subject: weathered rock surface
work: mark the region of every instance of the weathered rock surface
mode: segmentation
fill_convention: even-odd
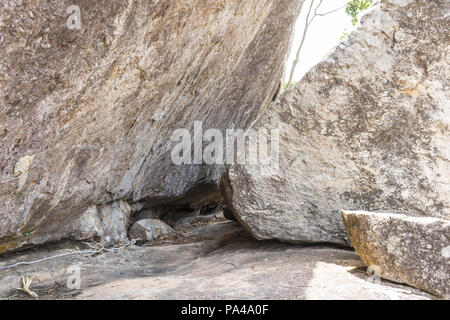
[[[336,48],[324,61],[316,66],[296,85],[276,101],[254,125],[253,129],[280,129],[279,154],[279,171],[271,170],[274,165],[232,165],[223,181],[223,190],[226,202],[246,228],[258,239],[277,239],[285,241],[329,242],[346,245],[348,239],[339,213],[340,209],[369,210],[383,210],[393,212],[410,212],[422,215],[446,218],[450,217],[450,160],[450,111],[449,96],[450,90],[449,28],[448,17],[449,1],[404,1],[388,0],[364,17],[361,27]]]
[[[0,173],[0,253],[31,243],[39,243],[77,235],[87,230],[93,235],[97,234],[96,226],[83,226],[84,230],[76,230],[80,216],[93,206],[124,200],[131,203],[142,199],[155,202],[194,203],[218,198],[217,182],[224,167],[194,165],[176,166],[171,163],[170,153],[175,142],[170,141],[173,130],[181,128],[192,129],[194,120],[203,121],[203,128],[245,128],[271,101],[278,87],[290,36],[300,1],[281,0],[219,1],[212,0],[152,1],[119,0],[33,1],[13,0],[0,3]],[[74,4],[81,8],[81,30],[67,28],[67,8]]]
[[[118,201],[111,204],[108,204],[101,207],[99,212],[102,228],[101,234],[102,242],[107,245],[112,245],[117,243],[124,242],[128,240],[127,235],[127,231],[130,224],[130,220],[131,208],[127,202],[123,201]]]
[[[284,244],[271,241],[255,241],[236,223],[228,222],[202,226],[186,232],[187,238],[182,237],[183,243],[149,247],[130,246],[124,249],[93,256],[89,255],[72,255],[31,265],[24,265],[0,271],[0,298],[11,299],[28,299],[25,295],[17,290],[21,276],[28,274],[33,278],[32,290],[39,294],[42,299],[190,299],[397,299],[434,299],[432,296],[417,289],[384,281],[373,281],[364,271],[364,266],[355,252],[332,247]],[[22,254],[10,254],[0,258],[0,268],[6,264],[35,260],[58,254],[73,252],[73,249],[44,247]],[[68,267],[80,266],[81,290],[68,290],[67,285],[68,278],[73,275]]]
[[[173,222],[171,221],[170,220],[169,224],[174,224],[182,227],[184,226],[188,226],[196,224],[206,223],[212,221],[216,221],[225,220],[224,216],[222,212],[223,211],[217,211],[217,212],[205,215],[194,216],[182,217]]]
[[[170,234],[174,232],[172,228],[164,222],[160,220],[156,219],[144,219],[140,220],[132,225],[129,232],[129,239],[140,239],[146,241],[151,241],[157,239],[162,236]]]
[[[145,209],[143,210],[138,212],[134,214],[132,214],[132,218],[133,222],[136,222],[140,220],[147,219],[157,219],[158,217],[158,216],[155,210],[151,209]]]
[[[365,264],[371,268],[376,275],[389,280],[410,285],[442,297],[450,298],[450,221],[442,219],[429,217],[414,217],[401,214],[378,213],[357,211],[341,211],[342,217],[352,245]]]

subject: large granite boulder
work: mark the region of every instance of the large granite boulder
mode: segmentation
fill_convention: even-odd
[[[339,213],[340,209],[387,210],[391,212],[411,212],[419,215],[450,218],[450,112],[449,97],[450,75],[448,1],[411,1],[385,0],[364,17],[360,28],[339,45],[326,59],[311,70],[299,83],[273,103],[252,128],[256,131],[279,129],[279,151],[268,164],[252,165],[232,165],[222,181],[222,190],[228,205],[242,224],[258,239],[275,239],[294,242],[327,242],[348,245],[348,239]]]
[[[410,216],[401,214],[341,211],[342,217],[352,245],[365,264],[378,276],[395,282],[407,284],[445,298],[450,298],[450,221],[438,218]]]
[[[89,213],[102,211],[91,207],[144,200],[154,203],[179,203],[183,205],[219,199],[217,184],[224,166],[173,165],[170,155],[175,142],[171,140],[173,130],[181,128],[192,129],[194,120],[203,121],[203,128],[245,128],[272,100],[278,88],[293,26],[301,1],[280,0],[218,1],[213,0],[149,1],[121,0],[114,1],[66,0],[34,1],[15,0],[0,2],[0,137],[1,141],[0,166],[0,253],[23,245],[55,240],[69,236],[76,238],[102,235],[98,220]],[[87,213],[94,225],[78,220]]]

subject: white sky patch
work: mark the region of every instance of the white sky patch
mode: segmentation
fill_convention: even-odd
[[[341,40],[344,30],[348,33],[356,29],[358,25],[352,26],[351,17],[345,13],[345,9],[343,6],[350,0],[324,0],[317,13],[324,13],[342,7],[341,9],[337,11],[324,16],[316,16],[310,26],[301,52],[299,57],[299,61],[293,79],[294,81],[298,81],[315,65],[324,59],[333,47],[335,47]],[[284,83],[288,81],[290,71],[299,45],[301,41],[306,18],[309,7],[312,0],[306,0],[299,18],[296,23],[294,37],[290,55],[287,62]],[[315,6],[320,2],[315,1]]]

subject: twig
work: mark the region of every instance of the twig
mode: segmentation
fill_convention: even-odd
[[[345,5],[343,6],[342,6],[338,8],[331,10],[327,12],[321,13],[316,12],[315,15],[320,16],[325,16],[329,14],[333,13],[342,9],[345,8],[346,5]]]
[[[85,250],[65,253],[36,260],[32,261],[24,262],[20,262],[10,265],[0,267],[0,270],[3,270],[16,267],[22,265],[29,265],[42,262],[53,259],[71,255],[80,254],[94,254],[99,253],[103,251],[110,252],[114,251],[121,250],[130,245],[135,244],[135,241],[130,241],[130,242],[121,247],[117,248],[105,248],[101,243],[94,245],[86,242],[82,242],[92,248],[92,250]]]
[[[39,297],[35,292],[30,290],[30,287],[33,279],[27,276],[23,276],[25,277],[22,277],[22,286],[23,287],[19,288],[16,289],[24,292],[30,296],[37,299]]]

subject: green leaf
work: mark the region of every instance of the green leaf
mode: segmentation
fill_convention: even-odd
[[[372,5],[373,1],[374,0],[354,0],[347,2],[345,9],[346,14],[352,17],[352,24],[355,25],[358,21],[358,15],[362,12],[366,10]]]

